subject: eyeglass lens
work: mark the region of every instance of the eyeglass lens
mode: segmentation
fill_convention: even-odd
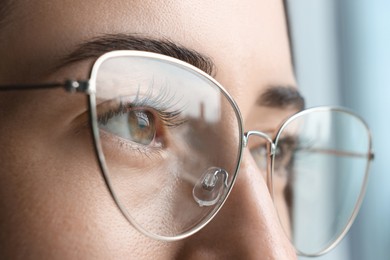
[[[130,222],[143,232],[165,238],[183,235],[205,225],[224,203],[234,181],[241,156],[243,132],[239,112],[229,95],[215,82],[196,70],[177,62],[157,56],[129,55],[108,56],[99,66],[96,72],[96,108],[100,142],[107,169],[106,176],[110,181],[110,188],[122,210]],[[370,143],[367,127],[358,117],[344,111],[331,109],[314,110],[303,112],[287,120],[275,138],[276,152],[272,159],[272,188],[275,205],[283,227],[299,252],[315,254],[330,246],[348,226],[360,201],[369,161]],[[266,155],[263,151],[256,156]]]
[[[277,149],[274,157],[273,190],[274,199],[282,224],[299,252],[315,255],[330,247],[346,229],[352,219],[362,193],[368,167],[370,152],[370,139],[367,127],[359,118],[345,111],[334,109],[314,109],[310,112],[304,112],[287,122],[277,136],[276,143]]]
[[[167,60],[141,56],[109,57],[100,66],[96,75],[96,107],[102,147],[113,191],[130,221],[146,231],[159,236],[172,237],[186,233],[204,224],[219,208],[225,199],[232,184],[241,153],[241,136],[238,115],[231,102],[219,88],[206,77],[195,71],[179,64]]]

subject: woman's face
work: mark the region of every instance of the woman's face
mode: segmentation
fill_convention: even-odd
[[[295,259],[294,250],[281,228],[266,184],[265,173],[258,168],[249,151],[245,148],[238,178],[230,196],[221,211],[204,229],[189,238],[176,242],[162,242],[150,239],[136,231],[125,219],[111,198],[99,171],[88,127],[80,123],[85,117],[87,109],[84,95],[78,94],[72,95],[61,90],[0,92],[0,166],[0,254],[6,258],[122,259],[170,259],[174,258],[191,259]],[[244,129],[273,133],[284,118],[293,113],[296,107],[286,95],[285,87],[294,85],[283,6],[282,1],[265,0],[165,1],[74,1],[70,0],[32,1],[9,1],[0,29],[0,83],[35,83],[88,78],[90,69],[97,56],[113,49],[124,49],[119,40],[143,38],[157,41],[154,52],[163,52],[159,41],[169,41],[210,58],[215,66],[215,79],[221,83],[237,102],[243,117]],[[98,38],[105,39],[98,49],[75,51],[80,45]],[[147,44],[134,41],[127,48],[151,51]],[[72,62],[61,63],[72,52]]]

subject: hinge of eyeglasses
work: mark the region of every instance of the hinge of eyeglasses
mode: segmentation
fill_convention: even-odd
[[[369,160],[374,160],[375,156],[375,154],[373,150],[371,150],[369,154]]]
[[[76,92],[88,92],[89,88],[89,81],[83,81],[71,80],[67,80],[65,83],[65,87],[66,91],[73,93]]]

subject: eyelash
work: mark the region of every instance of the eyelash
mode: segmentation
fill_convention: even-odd
[[[184,123],[186,120],[179,118],[183,112],[183,108],[173,109],[179,103],[175,101],[175,94],[171,95],[166,89],[162,89],[157,95],[153,96],[153,90],[151,89],[141,98],[138,92],[133,101],[129,102],[120,100],[118,106],[117,104],[115,108],[111,108],[99,114],[97,119],[99,124],[106,125],[111,118],[124,114],[132,110],[142,109],[148,110],[157,116],[157,120],[161,120],[164,126],[171,128],[179,126]]]

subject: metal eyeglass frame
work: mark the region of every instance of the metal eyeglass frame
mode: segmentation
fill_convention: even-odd
[[[63,82],[57,82],[37,84],[16,84],[0,85],[0,91],[14,91],[62,88],[71,93],[79,92],[88,95],[88,104],[90,125],[93,136],[93,140],[95,152],[102,175],[109,191],[114,201],[124,216],[132,226],[142,233],[153,239],[165,241],[176,241],[190,236],[197,232],[210,222],[223,206],[233,187],[236,179],[242,158],[242,150],[247,146],[250,136],[256,136],[265,140],[269,145],[267,160],[267,185],[272,198],[274,199],[272,180],[276,147],[280,134],[287,125],[296,118],[304,114],[310,113],[314,111],[325,110],[340,111],[351,115],[358,118],[364,124],[368,131],[369,135],[369,142],[368,161],[363,185],[356,205],[352,215],[349,220],[347,225],[337,239],[329,246],[317,254],[306,254],[297,250],[297,254],[305,256],[319,256],[329,251],[337,245],[340,240],[344,237],[352,224],[359,210],[365,193],[370,163],[373,158],[371,134],[365,121],[359,116],[343,108],[329,107],[320,107],[303,110],[287,119],[282,125],[273,140],[269,135],[262,132],[256,131],[249,131],[243,134],[243,125],[240,111],[235,101],[222,85],[209,75],[203,71],[185,62],[174,58],[159,54],[141,51],[125,50],[119,51],[111,51],[99,57],[95,62],[92,67],[89,80],[67,80]],[[227,99],[230,103],[235,111],[238,122],[240,139],[238,150],[238,161],[231,184],[224,199],[214,212],[210,215],[208,219],[192,229],[179,235],[173,237],[169,237],[153,234],[136,223],[121,203],[116,195],[111,183],[100,140],[97,120],[96,103],[96,81],[97,73],[101,64],[106,60],[114,57],[147,57],[173,63],[177,65],[196,72],[216,86]]]

